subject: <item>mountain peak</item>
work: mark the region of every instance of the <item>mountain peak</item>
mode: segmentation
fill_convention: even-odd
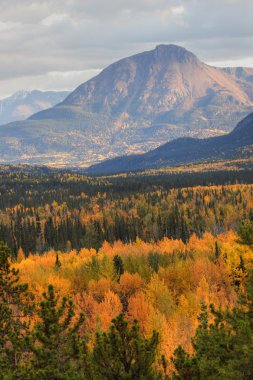
[[[141,52],[113,63],[94,77],[79,86],[63,101],[52,108],[44,110],[30,116],[28,121],[0,128],[0,160],[29,160],[29,162],[44,163],[49,162],[63,164],[62,153],[66,165],[86,165],[94,163],[101,159],[118,155],[145,152],[175,138],[184,136],[205,138],[229,131],[233,125],[252,110],[253,94],[253,69],[238,70],[232,69],[230,71],[213,67],[202,62],[192,53],[182,47],[171,44],[161,44],[148,51]],[[27,118],[27,110],[23,101],[18,107]],[[173,143],[172,148],[176,149],[183,141]],[[187,140],[186,145],[194,145],[194,140]],[[42,103],[36,99],[35,106]]]
[[[172,44],[160,44],[155,47],[154,51],[156,55],[156,57],[161,58],[168,58],[171,60],[175,60],[180,62],[185,61],[194,61],[198,60],[196,56],[185,48],[178,45]]]
[[[24,90],[18,90],[20,91],[16,91],[12,96],[9,97],[12,97],[16,99],[20,98],[21,99],[25,98],[29,95],[30,95],[32,91]]]
[[[63,100],[68,94],[68,92],[61,91],[55,92],[51,91],[29,90],[19,90],[12,95],[2,99],[0,99],[0,125],[8,123],[14,121],[19,120],[23,120],[30,116],[36,112],[40,111],[53,106]]]

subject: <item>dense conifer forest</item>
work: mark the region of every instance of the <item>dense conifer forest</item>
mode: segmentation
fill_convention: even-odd
[[[252,359],[253,355],[253,276],[252,272],[253,246],[253,179],[251,170],[194,172],[152,173],[107,177],[88,177],[80,173],[22,166],[13,167],[1,166],[0,174],[0,379],[47,379],[142,380],[253,379]]]
[[[24,250],[25,255],[36,252],[41,253],[51,248],[65,250],[87,248],[100,248],[105,240],[110,243],[120,240],[125,243],[135,241],[137,237],[147,242],[160,240],[164,237],[180,239],[185,243],[194,232],[199,237],[205,232],[210,232],[216,235],[230,229],[236,229],[242,219],[247,218],[250,212],[253,188],[249,186],[238,186],[238,182],[251,183],[252,171],[203,173],[177,173],[169,175],[92,178],[79,174],[61,172],[39,168],[32,173],[30,168],[22,166],[11,171],[3,166],[0,175],[0,192],[1,196],[0,211],[0,239],[9,245],[15,257],[20,247]]]

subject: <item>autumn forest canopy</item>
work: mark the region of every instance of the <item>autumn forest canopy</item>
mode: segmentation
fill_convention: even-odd
[[[0,380],[253,380],[253,55],[252,0],[179,0],[107,0],[0,0],[0,342]]]
[[[251,170],[226,171],[155,173],[101,177],[88,177],[79,172],[20,166],[0,166],[0,379],[35,379],[152,380],[253,379],[253,337],[253,179]]]

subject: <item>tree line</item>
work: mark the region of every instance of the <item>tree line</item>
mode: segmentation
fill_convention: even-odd
[[[186,243],[194,232],[200,237],[205,232],[211,232],[214,236],[230,229],[237,229],[241,220],[249,218],[252,207],[253,185],[227,185],[225,186],[216,186],[174,189],[157,189],[152,191],[128,193],[124,195],[98,192],[90,196],[83,192],[77,193],[69,193],[67,202],[59,203],[51,197],[51,202],[38,206],[36,199],[38,193],[34,190],[29,190],[30,198],[34,197],[34,205],[26,207],[21,202],[12,207],[5,207],[0,214],[0,239],[9,245],[15,256],[21,246],[26,255],[36,252],[43,253],[51,248],[65,250],[87,248],[99,249],[105,241],[112,243],[118,240],[128,243],[135,241],[137,237],[145,241],[160,240],[164,237],[179,239]]]

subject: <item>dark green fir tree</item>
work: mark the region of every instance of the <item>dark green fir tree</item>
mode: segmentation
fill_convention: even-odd
[[[32,312],[32,300],[29,295],[27,285],[19,283],[19,271],[12,267],[10,259],[11,255],[11,252],[7,246],[0,241],[0,374],[2,374],[1,379],[18,379],[22,364],[25,360],[26,352],[26,337],[29,326],[27,322],[27,318]]]
[[[163,378],[154,368],[154,364],[156,359],[156,352],[158,344],[158,335],[155,331],[150,339],[145,339],[140,336],[140,333],[138,323],[134,322],[130,328],[122,313],[117,318],[112,321],[112,326],[108,332],[100,333],[96,334],[96,340],[93,353],[93,361],[97,370],[97,378],[101,380],[155,380]]]
[[[38,314],[40,321],[36,325],[33,334],[33,340],[31,343],[31,350],[33,353],[28,379],[49,380],[67,380],[72,379],[79,380],[91,379],[89,375],[88,354],[84,338],[80,337],[79,331],[84,323],[84,316],[81,314],[76,323],[73,320],[75,315],[73,302],[66,298],[59,299],[55,294],[53,286],[49,285],[47,293],[43,294],[44,299],[40,304]]]

